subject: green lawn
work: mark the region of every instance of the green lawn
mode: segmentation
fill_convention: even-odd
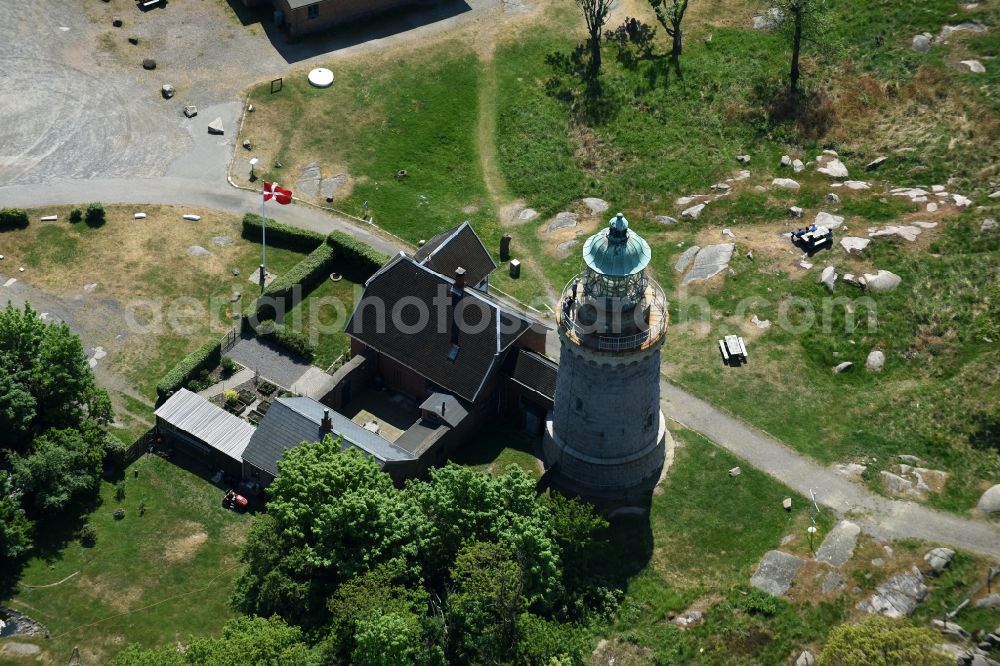
[[[326,279],[285,316],[285,324],[302,333],[315,345],[316,352],[313,364],[321,368],[326,369],[341,356],[350,354],[350,337],[343,331],[355,305],[356,290],[363,288],[345,279],[337,282]]]
[[[49,542],[55,534],[40,535],[36,540],[45,553],[31,560],[21,576],[18,592],[5,604],[22,611],[45,625],[52,635],[51,640],[29,640],[41,646],[48,662],[67,663],[75,646],[79,648],[85,663],[102,663],[133,641],[149,647],[187,641],[190,636],[216,634],[233,614],[226,601],[240,570],[238,551],[251,520],[249,516],[236,514],[221,508],[222,491],[201,478],[156,456],[144,456],[125,472],[125,500],[116,501],[114,487],[105,481],[101,484],[99,505],[84,519],[97,530],[95,546],[85,549],[75,538],[65,544]],[[116,507],[125,507],[127,517],[116,521],[112,514]],[[139,515],[139,503],[145,502],[145,515]]]
[[[502,424],[498,424],[484,430],[461,449],[457,453],[452,459],[455,463],[473,467],[487,473],[502,474],[509,465],[516,465],[535,478],[541,478],[542,463],[535,455],[536,448],[540,446],[538,438],[530,436],[524,432]]]
[[[329,173],[345,170],[355,180],[352,194],[334,204],[347,212],[361,216],[366,200],[376,223],[414,244],[468,218],[493,248],[501,235],[483,181],[477,146],[479,63],[470,45],[456,40],[400,55],[379,55],[338,64],[336,85],[323,91],[313,88],[301,77],[286,80],[282,92],[270,95],[267,84],[252,91],[256,111],[248,117],[244,135],[254,136],[265,163],[281,162],[284,166],[261,177],[285,178],[313,160]],[[408,172],[406,178],[395,178],[400,169]]]

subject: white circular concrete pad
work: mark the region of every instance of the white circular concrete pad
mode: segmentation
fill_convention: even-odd
[[[308,76],[308,79],[311,85],[320,88],[326,88],[333,84],[334,78],[333,72],[325,68],[316,68],[311,70]]]

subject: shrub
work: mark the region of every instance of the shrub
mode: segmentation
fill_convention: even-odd
[[[98,202],[93,203],[89,204],[86,210],[85,219],[87,225],[93,227],[100,227],[106,222],[106,215],[105,210],[102,204]]]
[[[123,507],[119,507],[114,511],[113,516],[115,520],[122,520],[125,516],[125,510]]]
[[[234,405],[239,402],[239,393],[234,390],[230,389],[224,391],[224,396],[226,403],[230,405]]]
[[[128,446],[116,436],[110,433],[106,433],[102,442],[104,453],[104,464],[109,467],[120,468],[124,468]]]
[[[742,601],[742,606],[745,611],[751,614],[759,614],[767,616],[773,616],[778,612],[779,608],[777,598],[756,588],[752,588]]]
[[[143,516],[146,509],[146,504],[144,500],[140,500],[138,504],[138,511],[140,516]]]
[[[69,217],[69,222],[75,224],[81,222],[83,218],[83,213],[80,208],[75,208],[70,211]]]
[[[189,382],[201,371],[213,367],[219,363],[221,356],[219,341],[210,341],[193,351],[166,374],[157,385],[157,392],[159,399],[163,400]]]
[[[334,231],[327,237],[326,242],[334,251],[334,261],[340,272],[354,282],[363,283],[391,258],[379,252],[370,246],[357,240],[343,232]]]
[[[306,337],[301,333],[270,321],[264,321],[257,328],[257,336],[272,341],[276,344],[300,356],[307,361],[311,362],[315,354],[315,348]]]
[[[114,487],[116,500],[120,501],[124,499],[126,495],[125,481],[117,481]]]
[[[82,546],[87,548],[95,546],[97,535],[97,531],[93,526],[88,523],[83,525],[80,531],[79,541]]]
[[[226,376],[230,376],[235,373],[238,369],[238,364],[229,357],[227,356],[221,359],[221,365],[223,372]]]
[[[324,236],[319,233],[283,224],[267,218],[266,240],[268,245],[293,250],[311,252],[324,241]],[[246,213],[243,218],[241,235],[245,239],[252,242],[260,243],[262,238],[262,216],[251,213]]]
[[[0,210],[0,230],[15,229],[22,229],[27,227],[30,223],[27,212],[22,209],[8,208],[4,208]]]

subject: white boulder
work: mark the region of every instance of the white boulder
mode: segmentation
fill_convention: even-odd
[[[981,497],[977,506],[980,511],[992,514],[1000,513],[1000,483],[987,490]]]
[[[874,274],[865,274],[864,277],[868,290],[879,292],[886,292],[894,290],[901,282],[901,277],[889,271],[883,270],[879,270]]]
[[[845,217],[841,216],[835,215],[822,211],[817,214],[814,223],[817,227],[824,226],[832,230],[840,227],[844,222]]]
[[[792,179],[788,178],[776,178],[772,180],[772,185],[776,186],[783,189],[793,190],[797,190],[800,188],[800,184],[796,181]]]
[[[867,248],[870,243],[870,239],[857,237],[845,237],[840,240],[840,243],[844,250],[849,254],[859,254]]]
[[[866,359],[866,369],[871,372],[880,372],[883,370],[885,362],[885,353],[879,350],[872,350],[868,355]]]

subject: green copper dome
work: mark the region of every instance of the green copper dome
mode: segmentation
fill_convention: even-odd
[[[585,244],[583,250],[583,257],[586,264],[592,271],[609,276],[627,276],[641,272],[648,264],[651,258],[651,250],[647,242],[635,233],[628,230],[628,222],[620,212],[610,221],[608,228],[590,237]]]

